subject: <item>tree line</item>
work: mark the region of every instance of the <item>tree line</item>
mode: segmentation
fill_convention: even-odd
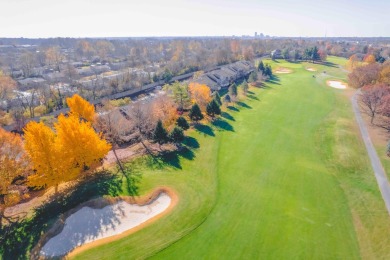
[[[388,132],[390,132],[390,62],[388,61],[381,63],[376,61],[374,55],[366,55],[365,60],[361,61],[357,60],[355,56],[351,56],[346,66],[353,70],[348,75],[349,85],[353,87],[361,90],[360,103],[363,110],[370,118],[370,123],[373,125],[384,129]],[[387,155],[390,155],[390,142],[387,148]]]

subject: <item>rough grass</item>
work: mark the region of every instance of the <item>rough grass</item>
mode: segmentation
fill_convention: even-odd
[[[165,168],[160,171],[151,171],[144,174],[142,189],[148,190],[159,184],[171,185],[177,189],[181,200],[179,207],[170,215],[128,238],[93,249],[77,257],[81,259],[106,258],[142,258],[152,255],[156,258],[179,258],[183,259],[216,258],[242,259],[249,258],[280,259],[386,259],[389,255],[389,220],[355,124],[349,100],[342,95],[342,91],[326,87],[325,82],[328,77],[345,78],[345,74],[335,65],[301,64],[280,62],[276,65],[294,68],[294,73],[276,76],[264,89],[250,89],[252,98],[245,99],[233,109],[227,111],[224,117],[231,131],[213,127],[198,131],[194,136],[199,142],[199,151],[195,151],[193,161],[180,158],[181,170]],[[318,68],[315,78],[304,68],[309,65]],[[336,58],[330,58],[332,64],[340,61]],[[324,70],[328,71],[325,75],[319,76]]]

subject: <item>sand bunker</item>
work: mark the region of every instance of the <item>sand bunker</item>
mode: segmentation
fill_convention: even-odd
[[[156,216],[168,209],[172,201],[171,197],[166,193],[162,192],[153,201],[146,205],[141,206],[123,201],[120,201],[114,204],[106,206],[100,209],[96,209],[89,207],[84,207],[72,214],[65,220],[65,224],[61,232],[49,240],[42,248],[40,252],[40,255],[50,257],[63,256],[77,247],[101,239],[117,235],[136,227]]]
[[[287,68],[279,67],[280,68],[276,68],[274,72],[278,74],[283,74],[292,73],[292,70]]]
[[[306,68],[306,70],[314,72],[317,71],[315,68]]]
[[[328,86],[339,89],[345,89],[349,86],[347,84],[341,81],[333,80],[328,80],[327,83]]]

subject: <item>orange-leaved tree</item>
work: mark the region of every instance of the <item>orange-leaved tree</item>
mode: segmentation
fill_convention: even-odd
[[[372,54],[368,54],[364,57],[363,61],[368,63],[371,64],[376,62],[375,56]]]
[[[74,114],[78,117],[87,121],[92,122],[93,122],[96,114],[95,115],[95,110],[94,106],[77,94],[76,94],[71,97],[66,99],[67,104],[70,109],[70,113]]]
[[[352,70],[353,70],[358,67],[360,66],[360,62],[356,54],[352,54],[346,64],[347,69]]]
[[[211,93],[210,88],[206,85],[193,82],[189,84],[189,90],[191,97],[192,103],[194,104],[196,103],[204,110],[209,102],[211,101]]]
[[[18,177],[26,175],[28,173],[30,164],[27,156],[24,150],[22,140],[20,136],[16,134],[10,133],[6,131],[0,127],[0,230],[2,225],[2,221],[4,214],[5,207],[7,207],[17,203],[21,199],[20,194],[15,188],[13,184],[14,180]]]
[[[155,121],[161,120],[162,121],[165,128],[169,128],[170,126],[174,124],[178,116],[177,109],[177,107],[174,102],[169,96],[165,95],[161,95],[154,99],[152,103],[152,110],[153,116]]]

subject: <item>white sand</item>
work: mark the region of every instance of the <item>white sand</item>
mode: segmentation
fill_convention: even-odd
[[[68,217],[65,222],[65,226],[61,232],[46,243],[41,250],[41,255],[46,256],[53,257],[65,255],[76,247],[104,238],[116,235],[122,233],[143,223],[166,210],[171,203],[171,199],[167,193],[161,193],[156,199],[149,204],[144,206],[140,206],[121,201],[115,204],[107,206],[101,209],[95,209],[88,207],[84,207]]]
[[[340,81],[332,80],[328,80],[330,81],[327,81],[328,86],[339,89],[345,89],[347,88],[347,84]]]
[[[306,70],[314,72],[314,71],[318,71],[314,68],[306,68]]]
[[[280,74],[284,74],[291,73],[292,71],[292,70],[285,68],[277,68],[275,71],[275,73]]]

